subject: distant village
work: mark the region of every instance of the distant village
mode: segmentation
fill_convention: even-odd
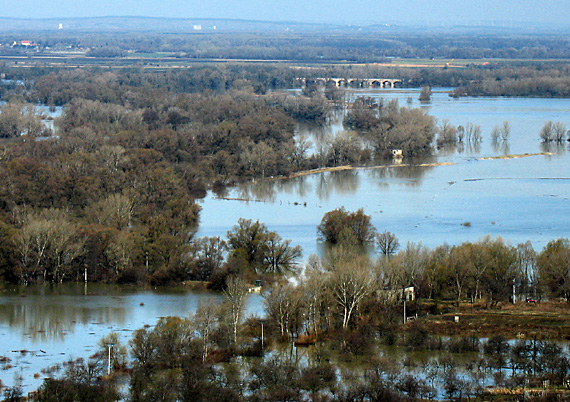
[[[42,51],[82,51],[86,50],[80,45],[73,45],[57,44],[53,46],[48,46],[37,43],[32,40],[11,40],[4,43],[0,42],[0,52],[3,51],[13,50],[18,51],[33,51],[37,52]]]

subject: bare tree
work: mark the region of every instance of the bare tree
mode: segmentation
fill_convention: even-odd
[[[316,256],[312,255],[314,261],[310,261],[305,271],[306,280],[303,284],[303,291],[305,299],[305,305],[307,313],[308,324],[307,322],[308,331],[312,333],[317,339],[321,325],[321,320],[324,315],[324,312],[326,308],[326,290],[325,272],[323,271],[319,261],[315,261]]]
[[[559,143],[564,141],[565,139],[567,130],[566,129],[566,125],[562,122],[558,121],[560,122],[555,122],[552,127],[554,140]]]
[[[548,143],[553,141],[554,135],[554,131],[553,122],[551,121],[547,121],[543,126],[540,131],[539,135],[543,143]]]
[[[268,272],[281,274],[289,272],[295,272],[297,263],[296,261],[301,255],[301,247],[297,246],[293,247],[290,245],[291,241],[287,240],[283,241],[281,237],[276,232],[270,232],[267,236],[266,242],[267,248],[263,261],[263,265],[266,271]]]
[[[398,253],[389,265],[390,273],[389,271],[390,282],[394,288],[404,289],[409,286],[417,286],[427,263],[428,253],[426,248],[419,243],[408,242],[406,248]]]
[[[298,320],[303,304],[303,298],[301,292],[289,283],[285,284],[277,283],[270,288],[268,292],[264,294],[264,302],[265,310],[269,316],[277,322],[282,338],[288,332],[292,335],[297,329]]]
[[[397,237],[392,233],[388,231],[385,231],[376,235],[376,243],[381,252],[385,257],[389,257],[394,254],[399,247],[399,243]]]
[[[118,230],[122,230],[130,228],[134,214],[135,203],[134,202],[133,197],[125,194],[112,194],[95,204],[92,209],[92,213],[96,222],[106,226],[113,227]]]
[[[352,255],[352,258],[341,261],[332,265],[331,275],[329,279],[329,286],[334,298],[342,313],[342,328],[347,329],[354,312],[365,297],[370,294],[373,288],[371,275],[368,270],[368,258]]]
[[[205,302],[200,301],[200,302],[196,311],[191,318],[191,320],[197,333],[202,337],[202,361],[205,362],[208,356],[210,348],[211,338],[218,324],[218,315],[219,305],[215,304],[212,300],[209,299]]]
[[[469,137],[472,142],[477,143],[481,142],[482,140],[482,136],[481,131],[482,133],[481,127],[478,125],[473,125],[472,123],[468,123],[467,128],[468,126]]]
[[[116,280],[123,272],[131,267],[134,257],[135,250],[137,250],[135,237],[131,234],[126,232],[117,232],[112,238],[108,246],[105,251],[106,255],[113,267],[113,274]]]
[[[516,248],[518,276],[522,278],[521,284],[521,292],[529,294],[527,293],[533,289],[536,295],[536,289],[538,276],[536,262],[537,254],[533,247],[531,242],[528,241],[524,243],[518,244]]]
[[[247,283],[240,278],[232,276],[226,282],[226,289],[223,291],[226,298],[226,306],[230,316],[230,322],[233,332],[233,338],[234,344],[237,344],[238,329],[245,303],[245,300],[248,293]]]
[[[509,139],[511,130],[510,124],[508,121],[504,121],[502,126],[500,130],[501,138],[503,141],[507,141]]]
[[[78,229],[69,219],[64,211],[58,210],[49,210],[39,214],[29,213],[23,216],[23,226],[14,240],[20,255],[20,261],[22,265],[22,280],[26,283],[36,280],[38,275],[42,276],[44,281],[48,280],[62,282],[72,261],[82,253],[82,243],[78,237]]]

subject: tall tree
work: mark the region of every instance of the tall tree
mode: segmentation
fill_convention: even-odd
[[[299,325],[299,318],[303,304],[303,296],[299,289],[296,289],[291,283],[281,283],[277,282],[263,295],[265,310],[269,316],[276,322],[280,330],[281,338],[288,334],[292,337]]]
[[[268,231],[266,226],[258,221],[253,222],[252,220],[240,218],[237,224],[227,233],[228,245],[234,256],[241,258],[251,267],[255,267],[261,264],[266,250],[266,243]]]
[[[538,256],[537,263],[540,282],[550,291],[553,296],[562,297],[570,302],[570,244],[569,239],[561,238],[556,240],[550,241]]]
[[[373,282],[368,267],[368,259],[362,256],[353,255],[345,260],[330,262],[324,266],[330,270],[330,276],[328,282],[329,287],[342,316],[342,328],[347,329],[356,310],[365,297],[369,295],[373,289]]]
[[[271,273],[280,274],[292,272],[296,272],[297,262],[298,258],[302,255],[302,250],[300,246],[291,247],[291,240],[283,240],[276,232],[271,232],[267,235],[266,246],[266,251],[264,256],[263,265],[265,271]]]
[[[224,290],[224,294],[226,301],[225,305],[226,309],[229,314],[230,325],[233,333],[233,341],[234,345],[237,345],[238,330],[242,315],[248,290],[247,284],[240,278],[233,276],[226,280],[226,289]]]
[[[215,304],[212,300],[208,300],[205,302],[200,301],[197,309],[191,318],[194,327],[202,339],[202,361],[205,362],[208,357],[213,334],[216,329],[218,322],[218,315],[219,305]]]

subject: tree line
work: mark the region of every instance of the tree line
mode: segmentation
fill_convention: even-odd
[[[535,333],[526,338],[511,342],[498,334],[482,340],[475,336],[440,337],[433,334],[419,321],[402,325],[402,303],[382,288],[389,280],[397,289],[412,283],[410,279],[423,282],[422,255],[432,261],[436,259],[420,247],[409,245],[397,253],[397,240],[387,232],[375,236],[379,245],[392,245],[384,249],[381,259],[384,263],[374,264],[363,254],[355,250],[355,221],[362,222],[362,216],[344,211],[348,232],[354,232],[331,249],[325,258],[312,257],[297,284],[282,279],[265,284],[263,293],[265,317],[242,317],[249,284],[238,276],[229,276],[221,303],[203,302],[188,318],[170,317],[160,319],[155,326],[142,328],[134,332],[129,342],[130,362],[125,348],[114,334],[100,342],[100,350],[87,361],[68,362],[65,373],[45,379],[38,392],[38,401],[51,401],[69,395],[86,400],[115,400],[119,398],[116,382],[124,372],[128,383],[127,398],[134,401],[158,400],[163,401],[210,400],[249,401],[299,400],[347,401],[360,400],[394,401],[483,396],[488,383],[505,388],[540,387],[546,379],[552,385],[563,385],[570,372],[570,356],[559,344]],[[487,240],[477,244],[466,243],[454,249],[452,258],[459,264],[462,255],[472,259],[467,268],[456,275],[468,276],[462,297],[485,298],[496,301],[505,298],[498,287],[512,288],[510,283],[490,285],[488,280],[503,281],[501,265],[507,264],[508,247],[500,240]],[[570,249],[567,241],[554,241],[536,258],[538,266],[545,267],[562,246]],[[409,314],[438,314],[429,305],[415,300],[408,303]],[[377,347],[402,348],[408,355],[401,360],[379,354]],[[298,346],[315,344],[315,348],[302,359],[289,347],[294,340]],[[511,256],[513,265],[527,264],[532,258],[531,248],[517,251],[526,259]],[[107,366],[107,345],[113,343],[110,363],[115,376],[103,376]],[[426,295],[420,284],[418,296]],[[528,399],[539,397],[529,392]],[[455,267],[440,268],[454,272]]]
[[[566,59],[570,57],[567,38],[560,34],[538,34],[464,33],[460,32],[420,34],[400,30],[396,33],[377,27],[363,27],[357,32],[335,30],[333,34],[329,32],[267,32],[190,34],[172,33],[166,35],[149,32],[126,33],[114,32],[102,32],[77,34],[28,32],[24,34],[4,34],[0,36],[0,43],[11,45],[14,41],[31,40],[40,46],[31,50],[6,46],[0,47],[0,55],[21,55],[42,52],[47,48],[61,52],[71,48],[76,51],[83,51],[91,57],[120,58],[126,56],[159,52],[176,58],[215,59],[289,60],[318,62],[329,61],[345,61],[363,63],[374,63],[390,61],[394,58],[499,59]]]
[[[205,253],[202,245],[190,244],[198,222],[200,207],[193,201],[204,196],[209,188],[216,191],[240,181],[276,176],[286,176],[296,171],[370,161],[372,156],[361,133],[349,139],[333,138],[314,153],[309,152],[311,142],[295,136],[295,126],[301,122],[324,125],[335,107],[320,92],[305,96],[292,96],[282,93],[257,93],[255,87],[261,82],[251,77],[271,77],[272,67],[198,68],[192,72],[156,73],[140,71],[62,70],[44,74],[38,69],[11,90],[0,110],[0,196],[2,236],[2,276],[5,281],[28,283],[40,281],[56,282],[84,279],[111,282],[165,282],[210,278],[210,274],[193,267],[191,253]],[[383,110],[376,109],[379,136],[389,135],[391,143],[384,142],[384,148],[397,145],[397,141],[411,143],[414,135],[422,136],[420,149],[406,148],[406,155],[431,153],[426,140],[433,138],[434,120],[420,111],[392,104]],[[52,106],[64,105],[54,120],[56,133],[46,128],[47,111],[30,105],[32,99]],[[206,91],[203,86],[218,82],[207,77],[226,77]],[[273,237],[274,249],[283,246],[282,241]]]
[[[419,244],[408,242],[402,249],[396,235],[388,231],[378,233],[370,221],[370,217],[361,210],[349,212],[341,208],[325,213],[318,229],[322,239],[337,245],[341,249],[334,252],[345,253],[367,244],[376,246],[379,258],[366,262],[367,279],[376,281],[371,293],[388,289],[401,289],[413,286],[417,297],[429,299],[468,300],[472,303],[483,300],[491,306],[501,302],[523,301],[527,298],[539,300],[543,298],[562,298],[569,301],[570,292],[569,288],[570,244],[568,239],[562,238],[550,241],[541,252],[535,251],[530,241],[513,246],[508,244],[500,237],[494,239],[487,237],[477,242],[466,242],[452,246],[444,244],[431,250]],[[313,256],[309,259],[313,265],[322,266],[323,260]]]
[[[498,334],[483,342],[477,337],[437,337],[420,321],[403,325],[401,296],[407,297],[404,288],[414,286],[416,298],[405,305],[407,315],[422,317],[440,312],[435,299],[447,299],[494,307],[509,300],[514,289],[518,301],[527,297],[570,298],[570,242],[566,239],[553,240],[539,253],[535,252],[529,242],[512,247],[499,238],[451,246],[443,245],[433,250],[409,242],[402,250],[397,237],[389,231],[378,233],[363,210],[351,212],[341,208],[325,214],[317,230],[330,247],[325,257],[310,256],[302,275],[298,275],[298,250],[259,223],[242,219],[227,233],[227,240],[203,238],[198,259],[203,270],[219,268],[225,258],[219,250],[228,250],[221,303],[203,302],[188,318],[170,317],[160,319],[155,326],[142,328],[134,332],[127,350],[115,333],[100,341],[100,350],[89,359],[69,362],[63,374],[56,376],[51,372],[38,391],[38,401],[77,397],[83,400],[115,400],[119,398],[116,381],[120,376],[103,376],[108,363],[114,372],[127,375],[129,400],[183,401],[220,399],[233,401],[250,400],[318,400],[332,401],[433,399],[442,394],[451,399],[483,395],[488,380],[497,386],[516,387],[548,381],[562,385],[570,373],[570,356],[556,343],[544,338],[540,332],[529,332],[529,338],[510,342]],[[244,317],[244,306],[252,280],[265,272],[262,292],[265,317]],[[415,362],[409,357],[399,362],[376,354],[377,346],[399,346],[409,352],[429,351],[438,357]],[[299,346],[316,344],[316,350],[306,359],[299,359],[287,349],[293,341]],[[379,252],[374,259],[361,249],[365,244],[374,244]],[[273,273],[288,274],[295,278],[295,283]],[[421,366],[422,375],[414,374],[410,367]],[[275,258],[280,250],[287,250],[285,259]],[[15,398],[18,394],[18,387],[8,389]],[[366,355],[366,364],[353,366]],[[114,345],[107,363],[108,344]],[[468,361],[458,355],[470,352]],[[343,362],[354,362],[345,370]]]

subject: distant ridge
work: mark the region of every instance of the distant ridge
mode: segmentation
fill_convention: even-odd
[[[354,29],[348,26],[320,23],[284,22],[249,20],[202,18],[177,18],[128,16],[120,17],[111,16],[111,17],[59,18],[31,19],[0,17],[0,31],[5,32],[56,31],[67,32],[140,32],[175,33],[226,32],[279,31],[319,32],[340,30],[344,31]],[[58,28],[62,23],[62,29]]]
[[[181,18],[126,16],[102,16],[100,17],[63,18],[24,18],[0,17],[0,34],[41,32],[46,33],[153,33],[171,34],[178,33],[188,34],[193,33],[273,33],[277,32],[308,33],[395,33],[403,32],[423,34],[446,33],[471,34],[475,33],[496,34],[543,34],[568,33],[570,29],[570,25],[560,25],[556,26],[540,24],[531,25],[520,22],[509,26],[493,25],[443,25],[387,23],[380,21],[367,25],[301,22],[293,21],[270,21],[217,18]]]

